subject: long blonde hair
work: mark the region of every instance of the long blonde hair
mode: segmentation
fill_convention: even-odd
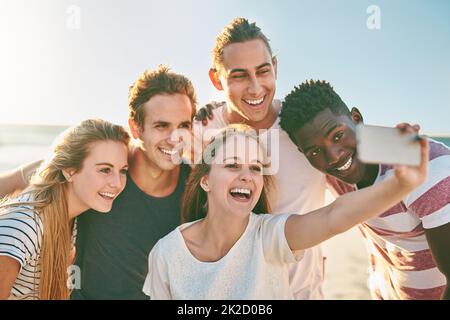
[[[71,168],[77,171],[81,169],[84,159],[88,156],[91,144],[95,142],[111,140],[121,142],[128,146],[130,137],[124,128],[99,119],[84,120],[78,125],[67,130],[60,136],[53,148],[52,156],[45,162],[41,166],[31,180],[29,187],[18,196],[30,195],[30,201],[25,202],[15,199],[7,199],[0,206],[3,213],[25,206],[31,206],[34,210],[35,221],[37,222],[37,214],[44,227],[42,238],[42,245],[39,258],[41,273],[39,288],[39,299],[68,299],[70,294],[67,284],[67,269],[70,263],[69,258],[71,246],[71,233],[68,213],[66,180],[62,170]]]
[[[259,148],[264,149],[264,147],[259,140],[255,130],[250,126],[243,124],[232,124],[217,133],[205,147],[203,154],[202,162],[194,166],[187,180],[182,202],[182,223],[204,218],[207,212],[207,193],[201,188],[200,183],[202,177],[208,175],[211,169],[211,164],[216,155],[216,150],[226,143],[227,139],[234,136],[239,135],[253,139],[259,142]],[[269,194],[274,191],[273,176],[264,173],[263,178],[263,188],[260,196],[253,210],[254,213],[271,213],[270,199]],[[267,155],[264,151],[262,155]],[[266,164],[267,159],[264,159]]]

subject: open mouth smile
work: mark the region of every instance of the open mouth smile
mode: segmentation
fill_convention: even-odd
[[[344,171],[348,170],[350,167],[352,163],[353,162],[352,157],[348,157],[350,158],[346,161],[346,163],[340,167],[336,168],[336,170],[341,172]]]
[[[117,194],[109,192],[99,192],[98,194],[103,198],[106,200],[110,201],[115,199],[115,198]]]
[[[262,104],[265,100],[265,96],[262,97],[262,98],[254,100],[246,99],[242,99],[245,103],[253,107],[258,107],[262,105]]]
[[[176,149],[172,149],[158,148],[162,153],[166,155],[171,156],[177,153],[177,150]]]
[[[234,188],[229,191],[229,192],[232,197],[236,200],[239,201],[243,201],[245,202],[251,199],[252,193],[252,192],[250,189],[246,188]]]

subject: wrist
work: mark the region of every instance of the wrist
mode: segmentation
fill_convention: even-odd
[[[419,184],[414,184],[408,183],[404,181],[396,176],[394,176],[394,181],[393,181],[395,185],[394,190],[395,190],[402,193],[407,194],[411,193],[418,185]]]

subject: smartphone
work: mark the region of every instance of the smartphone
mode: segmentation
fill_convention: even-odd
[[[395,164],[416,166],[420,164],[420,144],[418,140],[418,134],[414,133],[402,133],[396,128],[359,124],[356,129],[357,145],[357,157],[363,162],[377,164]]]

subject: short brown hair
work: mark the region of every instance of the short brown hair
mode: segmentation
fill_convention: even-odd
[[[129,112],[129,118],[134,120],[142,129],[144,125],[145,115],[142,105],[158,94],[166,94],[170,95],[177,94],[186,94],[190,100],[192,107],[192,111],[191,118],[195,117],[197,100],[194,88],[190,80],[186,77],[182,75],[170,72],[170,68],[164,65],[159,65],[156,70],[146,70],[129,88],[128,100]]]
[[[253,40],[258,39],[262,40],[265,44],[271,56],[272,56],[272,52],[271,48],[269,44],[269,40],[263,33],[259,27],[254,22],[250,24],[247,19],[240,17],[236,17],[231,23],[227,25],[217,37],[215,42],[215,46],[212,51],[213,67],[217,69],[223,65],[223,52],[225,47],[231,44],[236,43],[249,41]]]

